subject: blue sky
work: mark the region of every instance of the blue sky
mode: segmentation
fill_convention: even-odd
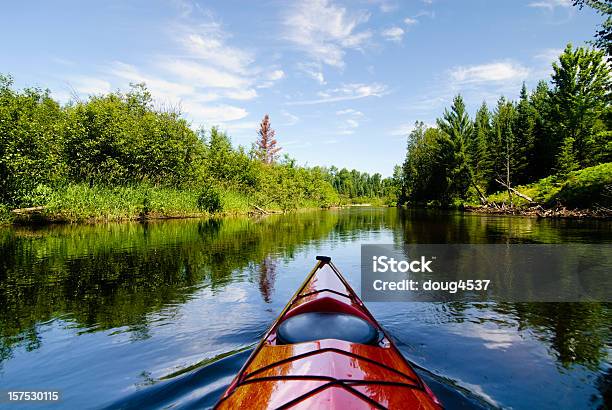
[[[63,102],[127,87],[130,82],[146,82],[160,106],[180,107],[194,128],[216,125],[228,131],[234,143],[249,146],[255,140],[257,126],[263,115],[269,113],[282,149],[303,164],[347,167],[390,175],[394,165],[403,161],[407,134],[417,119],[432,125],[456,93],[462,93],[472,114],[484,99],[492,106],[500,94],[515,99],[524,80],[530,87],[549,76],[551,63],[569,41],[578,46],[591,39],[600,18],[590,10],[570,7],[571,0],[401,0],[215,1],[93,1],[41,1],[6,2],[0,15],[0,72],[13,75],[17,86],[42,86]]]

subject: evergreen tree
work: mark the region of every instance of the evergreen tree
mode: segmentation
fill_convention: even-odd
[[[468,141],[473,133],[473,125],[466,111],[463,99],[459,94],[453,99],[453,104],[450,110],[445,110],[443,118],[437,120],[438,127],[442,132],[442,138],[440,142],[439,162],[446,168],[447,172],[445,184],[446,192],[442,200],[448,200],[455,195],[465,198],[469,186],[472,181],[472,171],[469,164]]]
[[[470,163],[477,183],[482,183],[490,178],[491,168],[491,156],[488,148],[488,144],[492,130],[491,125],[491,114],[484,100],[481,106],[476,113],[474,124],[474,128],[472,137],[470,141]]]
[[[515,182],[518,184],[529,182],[533,167],[534,141],[535,116],[533,108],[529,101],[529,97],[526,85],[523,83],[517,108],[517,113],[514,126],[515,142],[514,158],[515,164],[514,168]]]
[[[574,138],[569,137],[564,140],[559,153],[557,157],[555,170],[558,176],[566,176],[568,173],[577,169],[578,165],[575,158],[574,147]]]
[[[548,84],[544,81],[540,81],[530,97],[530,104],[533,110],[534,115],[533,142],[533,151],[531,157],[532,162],[530,168],[531,176],[531,180],[537,180],[549,175],[555,164],[556,159],[555,155],[558,148],[558,138],[552,131],[550,90]]]
[[[598,145],[595,140],[595,136],[605,128],[601,118],[610,102],[610,91],[612,87],[609,68],[603,57],[603,52],[595,50],[583,48],[574,49],[568,44],[558,63],[554,63],[552,81],[554,85],[551,95],[555,125],[555,130],[561,141],[565,142],[569,138],[573,138],[576,159],[581,167],[595,165],[594,159],[601,156],[602,152],[597,152]]]

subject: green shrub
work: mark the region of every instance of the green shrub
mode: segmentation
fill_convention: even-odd
[[[198,208],[202,211],[206,211],[210,213],[214,213],[219,212],[223,210],[223,208],[221,200],[221,196],[217,190],[212,186],[208,186],[202,190],[197,200],[197,204]]]
[[[552,198],[551,202],[557,201],[566,206],[576,208],[586,208],[595,206],[612,207],[612,163],[605,163],[570,173],[567,179],[562,185],[560,190],[557,195]]]

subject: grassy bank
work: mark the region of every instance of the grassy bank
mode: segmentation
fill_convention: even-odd
[[[38,193],[38,198],[35,209],[14,212],[7,206],[0,207],[0,224],[23,223],[64,223],[176,218],[206,217],[213,215],[204,209],[199,200],[202,192],[146,185],[122,186],[111,187],[105,186],[90,186],[86,184],[72,184],[61,188]],[[219,191],[220,206],[217,215],[244,215],[261,211],[254,207],[259,198],[236,190]],[[361,198],[341,198],[336,206],[366,205],[377,206],[387,206],[389,201],[382,198]],[[323,206],[315,200],[301,199],[293,209],[318,209]],[[271,202],[265,206],[265,211],[274,213],[287,211],[281,203]]]
[[[143,185],[109,187],[103,186],[91,186],[84,184],[72,184],[53,191],[46,192],[38,202],[38,209],[15,214],[7,206],[0,208],[0,223],[57,222],[82,222],[132,220],[146,218],[152,219],[200,217],[211,215],[198,203],[201,192]],[[253,211],[251,199],[245,194],[235,191],[223,191],[219,193],[221,214],[246,214]],[[268,210],[280,210],[280,207],[270,204]],[[305,203],[300,205],[304,207],[315,207],[314,204]]]
[[[519,207],[527,207],[538,205],[548,208],[555,207],[565,207],[573,209],[612,208],[612,163],[605,163],[599,165],[572,172],[565,177],[551,176],[542,179],[534,183],[515,187],[516,190],[533,200],[533,203],[516,195],[512,195],[512,204]],[[504,190],[488,196],[487,200],[491,203],[509,205],[508,191]]]

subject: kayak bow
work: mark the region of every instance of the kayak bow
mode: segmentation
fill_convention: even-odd
[[[441,409],[441,403],[415,372],[328,257],[318,257],[316,265],[246,362],[217,404],[216,409],[251,408],[261,409],[280,408],[397,409]]]

